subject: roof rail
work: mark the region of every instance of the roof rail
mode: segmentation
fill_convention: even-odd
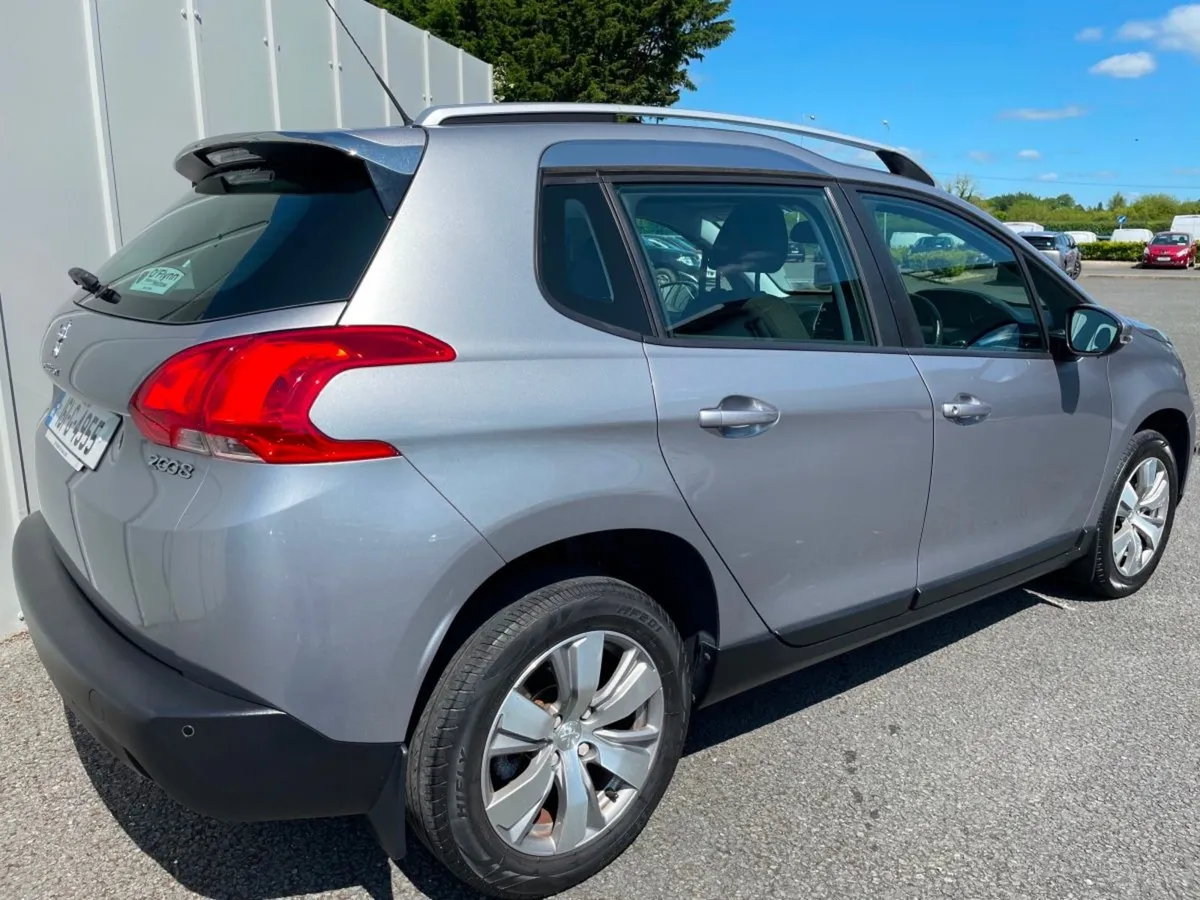
[[[902,150],[864,139],[793,123],[738,115],[671,108],[614,104],[572,103],[497,103],[492,104],[453,105],[428,108],[415,119],[415,126],[438,126],[460,124],[487,124],[491,123],[617,121],[619,117],[640,117],[674,119],[720,123],[794,134],[873,152],[891,173],[933,186],[937,184],[929,172]]]

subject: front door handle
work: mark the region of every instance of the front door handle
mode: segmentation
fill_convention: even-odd
[[[984,419],[992,413],[992,406],[968,394],[959,394],[950,402],[943,404],[942,409],[943,415],[948,419],[959,422],[972,422]]]
[[[748,437],[760,434],[776,424],[780,418],[780,411],[770,404],[755,398],[738,395],[733,395],[723,399],[716,407],[701,409],[698,415],[698,424],[704,429],[724,437]]]

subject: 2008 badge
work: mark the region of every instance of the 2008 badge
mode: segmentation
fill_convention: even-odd
[[[186,479],[191,478],[194,473],[194,465],[156,454],[152,454],[149,458],[149,465],[158,471],[177,476]]]

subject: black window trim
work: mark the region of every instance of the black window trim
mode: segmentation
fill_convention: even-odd
[[[635,284],[640,295],[648,322],[647,332],[622,327],[578,311],[566,305],[556,298],[545,282],[542,252],[542,225],[544,213],[544,188],[551,185],[569,185],[592,184],[597,186],[608,210],[612,225],[617,228],[621,243],[625,245],[625,236],[613,211],[610,198],[595,170],[550,171],[545,169],[537,181],[533,230],[534,256],[534,273],[538,289],[549,306],[561,315],[590,328],[624,339],[641,342],[657,333],[656,304],[646,292],[644,282],[631,262],[627,249],[623,259],[618,255],[611,259],[598,247],[605,267],[614,265],[626,267],[629,279]]]
[[[1052,337],[1042,313],[1042,302],[1034,287],[1029,268],[1032,246],[1020,247],[1020,237],[1002,225],[998,227],[982,216],[960,207],[935,194],[908,190],[900,187],[869,182],[845,182],[843,186],[853,211],[867,235],[867,239],[877,257],[885,262],[880,263],[898,317],[902,320],[901,331],[905,338],[907,351],[912,355],[955,356],[970,356],[983,358],[1054,359]],[[925,344],[912,304],[896,266],[890,262],[890,251],[878,229],[872,225],[870,214],[863,199],[864,194],[889,197],[927,205],[947,214],[958,216],[999,242],[1013,253],[1032,302],[1035,317],[1044,345],[1044,350],[989,350],[976,348],[930,347]],[[1039,261],[1039,265],[1050,265]]]
[[[600,171],[601,182],[610,198],[610,206],[625,239],[626,249],[642,284],[643,294],[650,306],[656,334],[646,336],[645,343],[665,346],[716,349],[759,350],[800,350],[822,352],[880,353],[907,353],[890,303],[884,316],[882,303],[889,295],[872,257],[863,255],[866,245],[858,220],[845,212],[844,199],[835,179],[823,174],[715,170],[692,168],[640,168],[609,168]],[[669,335],[662,318],[652,277],[638,244],[636,228],[626,215],[616,191],[618,184],[660,184],[684,183],[703,184],[739,184],[765,186],[823,188],[855,270],[864,296],[867,317],[872,333],[870,343],[860,344],[838,341],[786,341],[682,338]]]

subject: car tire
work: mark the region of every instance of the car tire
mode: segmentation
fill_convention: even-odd
[[[414,832],[441,863],[475,890],[500,898],[542,898],[587,880],[617,858],[637,838],[665,792],[680,757],[690,714],[690,665],[672,619],[648,595],[626,583],[606,577],[580,577],[536,590],[494,615],[469,638],[446,667],[421,714],[410,743],[406,782],[408,816]],[[594,709],[579,710],[587,688],[563,693],[557,686],[584,671],[600,671]],[[582,832],[580,816],[568,817],[562,797],[589,798]],[[660,687],[629,718],[607,721],[656,685]],[[612,685],[636,674],[639,681],[623,693]],[[598,640],[603,640],[601,671],[593,665]],[[657,728],[658,736],[653,744],[637,744]],[[603,764],[623,768],[626,782]],[[536,784],[531,793],[516,788]]]
[[[1102,510],[1091,552],[1074,567],[1071,574],[1092,593],[1103,598],[1114,599],[1128,596],[1140,590],[1148,581],[1161,561],[1171,534],[1178,496],[1178,467],[1169,443],[1158,431],[1144,430],[1135,435],[1125,453]],[[1147,485],[1143,476],[1151,471],[1162,472],[1166,508],[1156,516],[1144,516],[1136,528],[1128,514],[1131,506],[1140,516],[1143,510],[1151,510],[1158,498],[1148,496],[1157,475]],[[1148,539],[1142,528],[1151,529],[1156,523],[1160,533],[1151,554],[1146,554]],[[1136,570],[1132,562],[1134,554],[1140,554]]]

